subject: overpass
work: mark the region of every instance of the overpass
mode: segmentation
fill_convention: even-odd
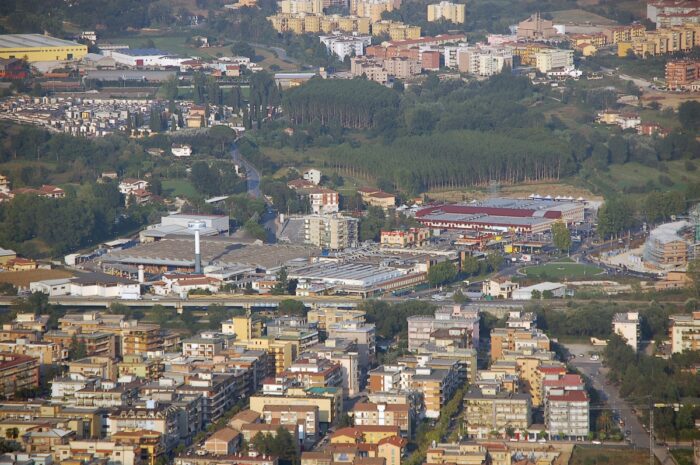
[[[194,295],[183,299],[176,296],[147,296],[141,299],[127,300],[108,297],[99,297],[59,296],[49,297],[49,303],[70,307],[97,308],[107,308],[114,302],[130,307],[137,308],[152,307],[156,305],[174,308],[181,310],[187,308],[201,308],[216,305],[248,309],[257,308],[276,308],[282,300],[294,300],[303,302],[305,306],[313,308],[325,307],[348,308],[355,308],[363,299],[352,296],[310,296],[306,297],[290,296],[216,294],[214,295]],[[0,301],[0,307],[6,307],[12,304],[18,297],[10,296],[1,296]]]

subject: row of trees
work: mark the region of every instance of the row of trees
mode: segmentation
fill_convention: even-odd
[[[192,164],[190,175],[190,180],[197,191],[206,196],[237,194],[245,192],[247,188],[246,180],[239,177],[235,172],[230,163],[221,161],[210,164],[204,161],[198,161]]]
[[[318,119],[322,125],[330,125],[336,123],[344,127],[356,129],[364,129],[374,127],[380,124],[381,117],[397,110],[399,101],[399,94],[376,83],[362,79],[355,79],[347,81],[337,80],[312,79],[309,83],[292,89],[284,94],[282,104],[290,119],[296,124],[306,124]]]

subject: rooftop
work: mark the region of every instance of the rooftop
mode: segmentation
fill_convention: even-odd
[[[0,48],[16,48],[39,47],[67,47],[84,46],[76,42],[64,40],[44,35],[36,34],[6,34],[4,35],[0,35]]]

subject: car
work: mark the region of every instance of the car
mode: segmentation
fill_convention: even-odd
[[[602,443],[602,442],[598,440],[594,440],[593,442],[592,440],[592,444],[597,445],[601,445]]]
[[[598,361],[600,357],[597,355],[592,355],[590,358],[591,361]]]

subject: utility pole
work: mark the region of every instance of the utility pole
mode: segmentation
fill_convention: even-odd
[[[650,454],[649,461],[650,465],[655,465],[654,458],[654,451],[653,453],[654,447],[654,405],[652,399],[650,395],[650,417],[649,440],[650,440],[649,453]]]

